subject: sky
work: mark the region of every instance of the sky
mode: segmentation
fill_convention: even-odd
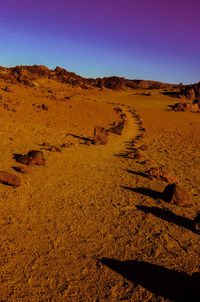
[[[186,84],[200,81],[200,0],[194,0],[60,0],[0,0],[0,65],[7,67],[19,65],[45,65],[52,69],[59,66],[85,77],[101,77],[114,75],[134,79],[156,80],[171,83],[182,83]]]

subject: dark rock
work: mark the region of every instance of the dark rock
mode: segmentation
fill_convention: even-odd
[[[178,206],[187,206],[191,204],[191,200],[189,194],[177,184],[175,183],[174,183],[166,186],[165,190],[163,192],[163,198],[165,201]]]
[[[48,106],[44,104],[43,103],[42,108],[43,110],[48,111]]]
[[[87,139],[84,143],[84,145],[90,146],[92,142],[91,141],[87,141]]]
[[[17,163],[18,162],[25,165],[35,165],[44,166],[46,162],[44,158],[44,156],[42,152],[37,150],[32,150],[27,153],[29,154],[24,155],[18,154],[13,157],[16,159]]]
[[[11,86],[6,86],[5,89],[6,92],[13,92],[13,88],[9,87]]]
[[[152,161],[150,160],[146,160],[142,162],[144,163],[142,164],[151,165],[152,163]]]
[[[45,147],[50,147],[50,144],[46,142],[45,142],[41,145]]]
[[[141,159],[143,156],[142,152],[140,150],[136,150],[134,157],[134,159]]]
[[[114,133],[120,135],[121,135],[122,131],[124,127],[124,123],[123,122],[119,122],[116,126],[110,128],[109,131],[109,132]]]
[[[18,172],[25,174],[29,174],[31,171],[30,167],[24,166],[18,166],[13,168]]]
[[[118,115],[118,113],[122,113],[122,109],[118,107],[115,107],[114,109]]]
[[[104,128],[100,126],[95,126],[94,129],[94,144],[98,144],[103,145],[107,144],[108,140],[108,138],[105,128]]]
[[[5,184],[8,185],[12,186],[17,187],[21,185],[21,179],[17,176],[13,174],[3,171],[0,171],[0,182]]]
[[[64,143],[61,145],[61,148],[69,148],[70,146],[70,144]]]
[[[129,157],[134,158],[135,154],[135,152],[133,151],[131,152],[130,152],[126,155]]]
[[[49,150],[49,151],[54,152],[61,152],[61,150],[56,146],[54,145],[50,147]]]

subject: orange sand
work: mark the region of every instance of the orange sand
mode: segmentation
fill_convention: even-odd
[[[156,291],[126,279],[119,273],[102,264],[98,259],[105,257],[122,261],[136,259],[190,275],[199,270],[199,236],[177,221],[179,216],[193,219],[199,209],[199,192],[200,175],[198,169],[200,162],[200,114],[167,112],[167,106],[178,100],[160,95],[160,91],[152,91],[152,97],[133,95],[134,91],[84,90],[71,88],[53,81],[41,80],[37,88],[25,88],[21,86],[13,86],[13,92],[0,91],[2,98],[0,105],[1,129],[1,169],[19,175],[12,167],[16,165],[13,154],[18,153],[24,154],[33,149],[43,150],[47,163],[45,167],[34,167],[29,175],[20,174],[23,183],[18,189],[0,184],[0,241],[1,245],[0,262],[0,295],[2,301],[166,301],[171,301],[165,296],[160,296]],[[127,105],[137,109],[147,130],[143,142],[150,147],[145,153],[144,159],[152,159],[154,166],[164,165],[179,178],[181,184],[192,195],[193,203],[190,208],[180,208],[166,204],[163,200],[134,191],[135,188],[147,188],[161,193],[167,183],[146,178],[141,173],[150,168],[139,161],[119,156],[130,149],[128,142],[138,134],[138,125],[129,112]],[[92,138],[94,125],[100,125],[108,129],[111,123],[119,120],[113,105],[107,102],[125,104],[121,107],[126,114],[128,123],[120,136],[113,134],[109,136],[109,141],[106,146],[84,145],[84,138]],[[44,141],[57,146],[69,142],[75,143],[70,148],[62,149],[61,153],[46,151],[41,145]],[[31,104],[48,105],[48,111],[42,110]],[[155,207],[160,209],[160,216],[156,214]],[[48,89],[52,90],[55,97],[51,98],[52,93],[47,93]],[[3,104],[7,104],[8,108],[15,111],[7,110]],[[170,212],[175,214],[170,221]]]

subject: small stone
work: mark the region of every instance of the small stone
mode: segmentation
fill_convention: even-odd
[[[142,145],[140,148],[140,150],[144,151],[148,150],[148,146],[146,145]]]
[[[48,106],[44,104],[43,103],[42,108],[43,110],[48,111]]]
[[[0,171],[0,182],[2,182],[4,184],[12,186],[17,187],[21,185],[21,179],[17,176],[13,174],[3,171]]]
[[[41,145],[45,147],[50,147],[50,143],[45,142]]]
[[[69,148],[70,146],[70,144],[64,143],[61,145],[61,148]]]
[[[5,89],[6,92],[13,92],[13,88],[9,87],[11,86],[6,86]]]
[[[53,145],[53,147],[52,145],[49,149],[49,151],[54,152],[61,152],[61,151],[58,147]]]
[[[91,141],[86,141],[85,140],[84,145],[90,146],[91,145]]]
[[[141,151],[139,150],[138,150],[135,152],[134,159],[141,159],[143,155]]]
[[[146,160],[142,162],[144,163],[142,164],[151,165],[152,163],[152,161],[150,160]]]

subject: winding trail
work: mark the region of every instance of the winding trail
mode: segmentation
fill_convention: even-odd
[[[127,231],[128,219],[124,225],[124,215],[122,210],[130,206],[125,192],[120,188],[125,173],[122,166],[123,160],[114,155],[126,150],[127,143],[137,135],[137,124],[129,112],[125,112],[127,116],[127,122],[121,135],[110,135],[108,144],[104,146],[90,146],[80,145],[60,154],[56,154],[47,160],[47,166],[33,171],[31,181],[12,193],[14,202],[4,209],[3,204],[1,210],[7,222],[3,224],[5,239],[11,243],[1,249],[1,261],[8,262],[2,275],[3,285],[2,297],[12,296],[12,299],[35,300],[51,299],[52,297],[57,301],[65,297],[67,301],[91,301],[97,294],[100,284],[96,284],[99,275],[94,257],[109,256],[110,251],[118,250],[116,244],[119,233],[128,232],[126,236],[130,237],[130,230]],[[45,179],[45,183],[41,185],[38,173]],[[106,290],[103,285],[101,296]],[[13,218],[9,223],[9,217]]]

